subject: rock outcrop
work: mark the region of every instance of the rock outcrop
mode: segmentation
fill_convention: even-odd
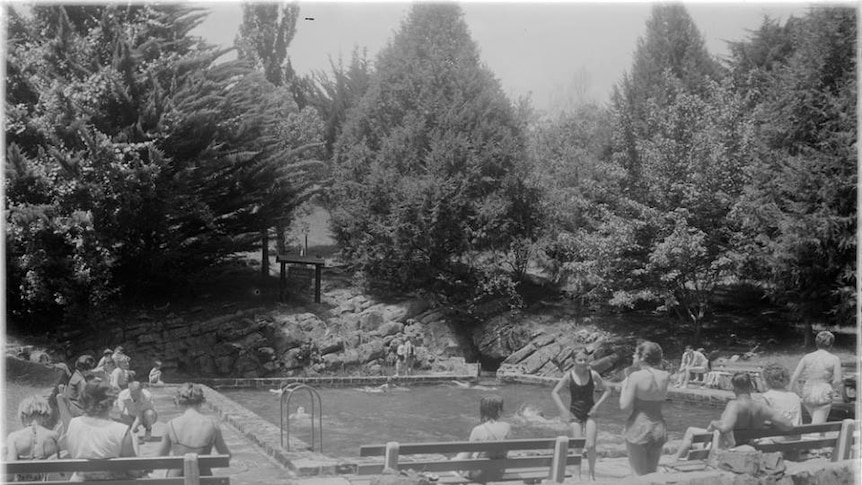
[[[71,347],[65,356],[68,361],[83,353],[101,354],[101,349],[122,345],[132,358],[131,367],[140,376],[146,376],[154,360],[161,360],[166,377],[176,375],[210,377],[251,377],[305,375],[332,373],[358,373],[369,375],[391,372],[397,345],[409,337],[416,347],[416,367],[429,369],[452,357],[463,357],[459,338],[448,321],[446,311],[429,309],[426,301],[415,299],[383,303],[361,295],[342,294],[341,302],[330,309],[279,306],[275,309],[253,308],[202,321],[195,320],[195,311],[181,315],[169,314],[161,318],[141,314],[127,321],[103,326],[102,332],[67,334]],[[33,351],[34,359],[42,354]]]

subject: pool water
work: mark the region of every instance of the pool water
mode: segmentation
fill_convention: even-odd
[[[399,388],[382,392],[366,392],[362,389],[344,388],[317,389],[321,399],[323,426],[323,453],[330,456],[357,457],[361,445],[383,443],[388,441],[421,442],[466,440],[473,426],[479,424],[479,402],[482,396],[492,394],[500,395],[504,401],[504,420],[513,425],[512,438],[531,438],[550,437],[568,433],[568,425],[558,420],[559,414],[551,398],[551,388],[524,384],[489,385],[467,388],[453,384]],[[697,406],[686,403],[667,402],[663,410],[669,433],[669,440],[681,439],[687,426],[706,426],[709,421],[720,417],[721,409]],[[275,425],[280,426],[280,396],[267,390],[223,389],[221,393]],[[612,394],[598,410],[598,446],[600,451],[605,446],[622,447],[624,443],[621,434],[626,418],[619,409],[618,395]],[[311,426],[308,418],[290,421],[290,436],[311,443]],[[311,407],[308,391],[298,391],[290,399],[290,414],[302,405],[310,413]],[[517,412],[526,404],[542,411],[547,420],[527,420]],[[568,404],[568,396],[564,395],[564,402]]]

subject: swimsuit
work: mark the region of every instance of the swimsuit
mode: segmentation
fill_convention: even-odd
[[[667,440],[667,431],[661,410],[663,404],[663,400],[654,401],[642,400],[636,397],[634,399],[632,412],[627,421],[624,430],[624,437],[627,442],[636,445],[645,445],[662,446]],[[654,382],[656,377],[650,372]]]
[[[169,434],[169,441],[176,446],[181,448],[179,453],[173,453],[177,456],[182,456],[188,453],[194,453],[200,455],[210,454],[215,441],[216,432],[213,432],[208,443],[200,446],[192,446],[181,442],[174,428],[174,422],[172,420],[168,422]],[[212,476],[211,468],[200,466],[200,476]],[[178,477],[183,476],[183,470],[169,470],[168,476]]]
[[[570,396],[570,412],[573,416],[575,421],[583,423],[589,418],[589,412],[594,405],[594,397],[595,385],[592,376],[592,371],[588,371],[589,375],[587,383],[583,385],[578,385],[575,380],[574,371],[567,374]]]
[[[817,351],[810,355],[810,356],[805,368],[806,381],[802,390],[802,401],[810,407],[821,406],[832,403],[834,392],[831,383],[833,375],[832,355],[824,351]]]
[[[507,435],[500,436],[495,434],[489,426],[490,422],[486,422],[473,430],[471,434],[470,441],[498,441],[507,439]],[[472,470],[468,472],[468,477],[473,481],[479,483],[485,483],[491,481],[499,481],[502,477],[505,471],[504,469],[498,469],[494,470]],[[507,451],[499,452],[480,452],[475,454],[473,458],[478,458],[499,459],[507,457]]]

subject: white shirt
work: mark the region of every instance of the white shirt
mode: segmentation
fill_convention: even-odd
[[[141,389],[141,398],[137,401],[133,400],[130,389],[124,389],[119,393],[116,404],[122,415],[129,416],[134,418],[143,412],[150,409],[154,409],[154,402],[152,394],[147,389]]]
[[[99,459],[119,457],[121,452],[123,439],[128,430],[128,425],[114,421],[84,416],[72,418],[67,433],[68,448],[70,458],[93,459]]]

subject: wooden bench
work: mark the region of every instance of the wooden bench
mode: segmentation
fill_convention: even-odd
[[[147,478],[98,480],[99,485],[229,485],[230,481],[229,477],[200,477],[200,467],[210,468],[228,467],[230,457],[226,455],[200,455],[190,453],[183,456],[137,457],[114,458],[101,460],[71,459],[14,461],[2,463],[6,474],[56,474],[63,473],[67,475],[64,480],[24,482],[14,482],[37,485],[54,484],[69,484],[68,479],[72,472],[112,472],[145,471],[167,469],[180,469],[184,471],[184,477],[164,478]]]
[[[798,426],[788,432],[775,429],[743,430],[734,430],[734,438],[737,444],[748,444],[761,452],[780,452],[787,454],[797,455],[801,452],[825,448],[832,448],[831,458],[833,462],[850,459],[852,455],[854,442],[854,432],[858,426],[855,420],[848,420]],[[715,431],[707,433],[700,433],[693,435],[693,448],[688,454],[686,460],[662,465],[676,471],[694,471],[706,468],[711,449],[718,449],[720,432]],[[699,444],[704,447],[694,449]],[[773,438],[781,438],[774,442]]]
[[[528,439],[493,441],[468,441],[402,444],[395,442],[384,444],[360,446],[360,457],[384,457],[383,463],[362,464],[358,465],[358,475],[381,474],[384,469],[405,470],[413,470],[420,473],[427,472],[431,473],[473,470],[494,471],[504,470],[504,474],[500,481],[522,480],[527,481],[539,481],[545,478],[554,483],[561,483],[567,475],[567,466],[577,466],[580,475],[580,467],[585,439],[560,436],[556,438],[540,439]],[[406,455],[455,454],[462,452],[514,453],[518,455],[499,459],[477,458],[454,460],[429,459],[425,456],[416,459],[400,460]],[[450,476],[439,476],[439,483],[470,483],[469,478],[458,476],[454,473]],[[520,452],[537,452],[531,456]]]

